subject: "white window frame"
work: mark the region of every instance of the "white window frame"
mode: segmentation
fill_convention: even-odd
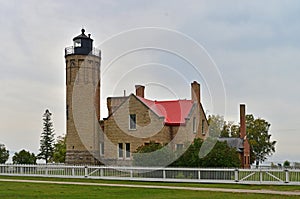
[[[136,121],[137,120],[136,116],[137,118],[136,114],[129,114],[129,130],[136,130],[136,124],[137,126]],[[131,123],[132,119],[130,118],[134,115],[135,116],[134,127],[135,128],[132,128]]]
[[[124,157],[124,152],[123,143],[118,143],[117,150],[117,155],[118,159],[123,159]],[[122,150],[120,154],[120,146],[122,146]],[[121,155],[123,156],[120,156]]]
[[[184,146],[184,144],[179,143],[174,146],[176,147],[175,150],[183,150]],[[182,147],[177,147],[180,145]],[[179,148],[181,149],[178,149]]]
[[[196,121],[196,117],[193,117],[192,126],[193,133],[197,133],[197,126]]]
[[[126,159],[130,159],[131,157],[130,146],[131,148],[130,143],[125,143],[125,148],[124,153],[125,151],[125,157]],[[127,150],[127,146],[129,146],[129,150]],[[128,155],[129,153],[129,157]]]
[[[104,156],[104,142],[100,142],[100,155],[103,156]]]

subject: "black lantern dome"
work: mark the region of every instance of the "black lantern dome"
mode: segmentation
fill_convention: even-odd
[[[83,28],[81,31],[81,34],[77,36],[73,39],[74,45],[74,54],[80,54],[87,55],[92,52],[93,46],[93,39],[90,38],[90,34],[89,33],[87,37],[85,34],[85,30]]]

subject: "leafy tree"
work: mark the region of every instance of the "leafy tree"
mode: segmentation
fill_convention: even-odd
[[[58,136],[58,137],[55,144],[54,145],[53,161],[57,163],[63,163],[65,162],[66,150],[66,137],[64,136]]]
[[[175,161],[171,166],[186,167],[240,167],[240,162],[238,154],[235,148],[232,148],[228,146],[226,142],[217,142],[214,146],[213,148],[205,157],[201,158],[199,156],[199,151],[203,143],[203,140],[199,138],[196,138],[193,143],[189,147],[182,156]]]
[[[19,151],[21,152],[16,152],[13,157],[12,160],[13,160],[13,164],[36,164],[36,159],[37,159],[34,153],[30,153],[30,152],[23,149],[23,150]]]
[[[174,157],[174,153],[171,150],[167,145],[163,145],[159,143],[155,143],[154,141],[150,141],[150,143],[146,145],[143,145],[137,148],[136,152],[133,155],[133,165],[138,166],[165,166],[171,163]]]
[[[208,117],[209,129],[209,136],[215,138],[219,137],[221,134],[223,130],[225,122],[224,121],[224,117],[219,115],[211,115]],[[224,133],[225,135],[225,132]]]
[[[51,120],[51,116],[52,114],[47,108],[43,116],[43,131],[41,135],[40,146],[40,153],[38,154],[38,158],[40,159],[44,159],[47,164],[52,157],[53,157],[54,147],[54,131],[53,124]]]
[[[287,159],[283,164],[284,167],[286,168],[290,167],[290,163]]]
[[[257,168],[259,164],[268,158],[266,157],[272,155],[275,151],[275,147],[276,141],[271,141],[271,134],[269,134],[270,123],[265,120],[260,118],[257,119],[256,120],[252,114],[250,115],[246,115],[246,121],[247,137],[249,141],[251,149],[251,153],[250,155],[252,164],[255,161]]]
[[[236,148],[229,147],[226,142],[222,142],[218,141],[215,145],[213,149],[209,152],[207,156],[204,157],[201,161],[202,165],[200,166],[205,167],[227,167],[234,168],[239,167],[242,165],[241,164],[238,153],[236,150]]]
[[[182,167],[200,167],[202,166],[202,162],[199,157],[199,152],[203,142],[203,140],[199,138],[196,138],[186,151],[174,162],[169,166]]]
[[[209,130],[215,132],[216,137],[239,137],[239,125],[235,124],[231,121],[225,121],[223,116],[217,115],[210,115],[208,120],[210,125]]]
[[[8,160],[9,156],[9,152],[6,148],[4,144],[0,144],[0,164],[3,164]]]

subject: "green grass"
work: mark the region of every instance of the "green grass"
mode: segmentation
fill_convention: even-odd
[[[52,198],[119,198],[117,199],[128,198],[132,199],[139,198],[147,199],[150,198],[164,199],[171,198],[225,198],[250,198],[262,198],[266,199],[271,198],[299,198],[299,196],[268,195],[264,194],[248,194],[230,193],[214,192],[200,191],[178,190],[153,189],[137,188],[109,187],[94,186],[74,185],[44,184],[18,182],[0,182],[0,199],[9,198]],[[11,179],[21,179],[61,181],[80,182],[108,183],[129,184],[163,185],[197,187],[226,188],[249,189],[266,189],[277,190],[294,191],[299,190],[300,186],[262,186],[215,184],[178,183],[166,183],[144,182],[120,181],[101,180],[81,179],[48,178],[26,177],[16,177],[0,176],[0,178]]]
[[[74,178],[59,178],[37,177],[28,177],[6,176],[0,176],[0,178],[7,179],[17,179],[38,180],[60,181],[67,182],[79,182],[100,183],[121,184],[128,184],[149,185],[160,185],[171,186],[192,187],[217,188],[224,188],[245,189],[259,190],[263,189],[267,190],[286,191],[300,191],[300,186],[290,185],[257,185],[235,184],[214,184],[192,183],[183,183],[161,182],[152,182],[134,181],[112,180],[87,179]]]

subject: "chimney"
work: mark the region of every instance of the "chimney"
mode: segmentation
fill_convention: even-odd
[[[196,81],[195,81],[191,83],[191,95],[192,101],[197,102],[199,106],[201,102],[200,95],[200,84]]]
[[[144,94],[145,86],[139,85],[135,85],[136,92],[136,96],[138,96],[144,98]]]
[[[240,138],[243,138],[244,139],[246,135],[246,123],[245,108],[245,104],[240,104]]]

